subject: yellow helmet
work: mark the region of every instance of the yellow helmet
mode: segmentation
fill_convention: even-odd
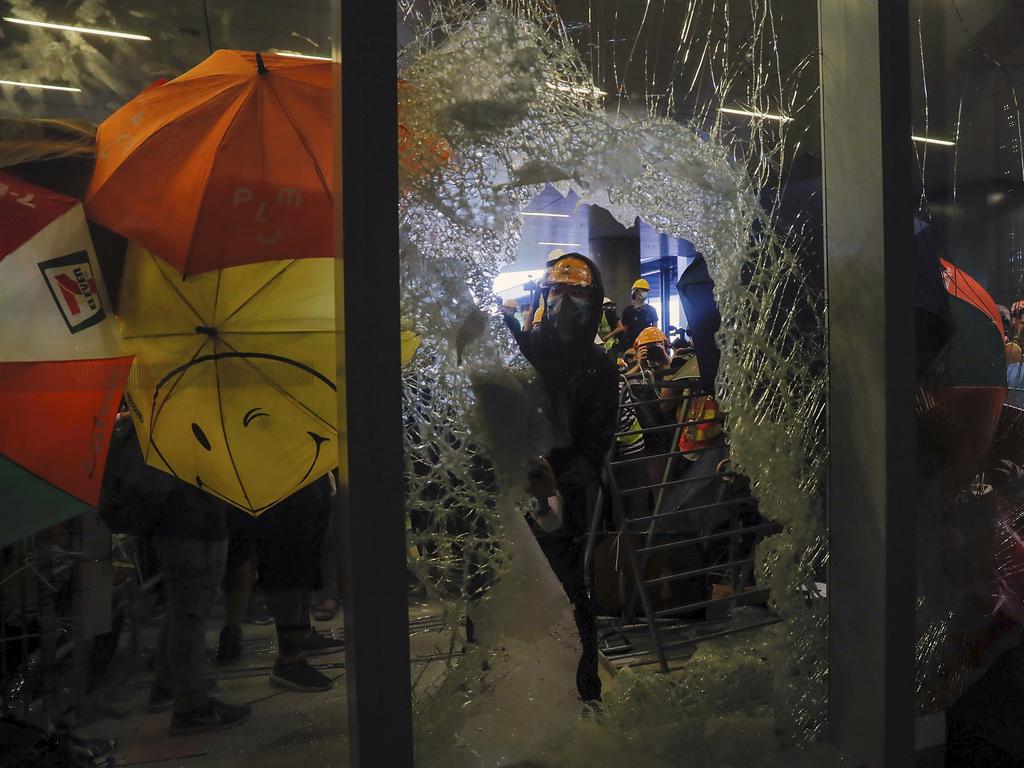
[[[643,329],[637,336],[634,346],[638,348],[646,344],[653,343],[667,343],[667,337],[659,328],[651,326]]]
[[[561,284],[588,287],[593,287],[593,277],[590,268],[583,259],[572,256],[567,256],[547,268],[544,275],[543,284],[547,286]]]
[[[542,304],[537,309],[534,314],[532,324],[536,325],[540,324],[543,318],[544,312],[544,308]]]
[[[633,284],[631,288],[631,292],[638,290],[650,290],[650,285],[648,281],[644,277],[636,280]]]

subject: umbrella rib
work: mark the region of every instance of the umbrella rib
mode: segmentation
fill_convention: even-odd
[[[237,84],[228,82],[221,90],[189,108],[173,119],[160,125],[138,142],[130,153],[126,155],[90,195],[90,200],[96,197],[110,179],[132,156],[149,142],[179,120],[189,117],[195,112],[209,105],[210,101],[220,96],[235,87],[244,87]],[[211,74],[210,78],[215,77]]]
[[[223,270],[217,270],[217,279],[214,297],[214,302],[211,317],[211,321],[216,328],[217,320],[217,311],[219,303],[220,292],[222,279]]]
[[[131,335],[123,335],[120,337],[124,340],[151,339],[177,337],[191,337],[197,335],[193,329],[189,331],[147,334]]]
[[[234,330],[223,332],[222,336],[228,334],[239,335],[293,335],[302,334],[306,335],[313,334],[335,334],[336,330],[321,330],[316,329],[312,330],[290,330],[268,331],[246,330]]]
[[[254,298],[275,282],[278,278],[293,267],[297,262],[297,260],[292,260],[270,278],[247,298],[226,317],[220,324],[222,326],[232,319],[235,315],[251,302]]]
[[[228,440],[228,436],[224,419],[224,413],[222,393],[220,383],[219,358],[215,358],[214,363],[214,367],[217,391],[219,419],[225,442],[225,447],[240,488],[250,509],[254,507],[253,503],[249,497],[239,472]]]
[[[315,154],[306,136],[301,130],[286,108],[283,102],[276,92],[272,79],[268,78],[267,83],[270,92],[279,105],[282,113],[288,120],[307,153],[313,165],[316,174],[329,201],[333,201],[332,193],[320,167]]]
[[[336,428],[332,426],[322,417],[296,398],[289,392],[268,376],[250,361],[247,355],[241,353],[230,344],[227,340],[222,338],[222,342],[239,356],[240,359],[254,370],[260,378],[264,379],[267,383],[286,398],[294,403],[298,408],[306,413],[326,427],[336,431]],[[332,388],[336,385],[331,384]]]
[[[165,404],[169,400],[188,369],[188,365],[195,360],[206,345],[209,339],[203,339],[203,342],[192,356],[188,358],[188,362],[183,366],[179,366],[175,369],[178,373],[178,378],[174,380],[164,399]],[[156,429],[157,421],[163,408],[163,405],[158,412],[157,407],[157,394],[164,382],[163,378],[153,390],[153,415],[150,420],[154,425],[150,431],[150,442],[153,442],[153,429]],[[173,370],[168,376],[175,372]]]
[[[158,272],[166,283],[174,292],[178,297],[192,312],[199,321],[202,326],[208,324],[200,313],[184,295],[179,289],[175,281],[168,276],[161,267],[159,263],[156,263]],[[149,258],[156,260],[155,255],[150,253]]]

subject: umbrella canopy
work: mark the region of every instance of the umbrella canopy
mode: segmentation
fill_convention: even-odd
[[[183,278],[167,263],[133,244],[128,251],[121,287],[119,321],[125,344],[137,354],[126,391],[146,462],[255,515],[338,466],[333,260],[307,259],[246,265]]]
[[[97,134],[97,162],[85,201],[90,218],[153,251],[185,275],[259,261],[331,256],[332,232],[331,172],[333,154],[331,112],[331,63],[221,49],[188,72],[163,85],[147,89],[104,121]]]
[[[948,298],[948,315],[954,330],[951,336],[936,354],[920,383],[925,396],[923,404],[934,447],[942,458],[943,478],[947,495],[957,493],[978,471],[992,444],[1007,391],[1007,374],[1003,349],[1002,322],[995,304],[988,292],[969,275],[948,261],[940,259],[942,278]]]
[[[677,282],[677,289],[689,326],[688,331],[693,341],[695,351],[699,364],[701,382],[706,391],[714,393],[714,384],[720,360],[720,353],[715,342],[715,335],[721,325],[721,317],[714,298],[713,289],[714,284],[711,278],[703,255],[699,255],[688,265]]]
[[[999,338],[1002,339],[1004,332],[1003,320],[996,303],[987,291],[971,275],[945,259],[940,259],[943,281],[949,295],[971,306],[989,318],[998,330]]]
[[[0,423],[0,455],[5,481],[0,528],[9,532],[13,527],[37,529],[80,512],[83,506],[97,504],[112,426],[131,361],[119,343],[82,207],[77,201],[0,172]],[[40,487],[40,483],[60,489],[59,493]],[[54,504],[53,500],[66,498],[67,503]]]

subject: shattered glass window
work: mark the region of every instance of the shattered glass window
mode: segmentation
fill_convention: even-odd
[[[826,389],[815,14],[783,12],[773,2],[400,2],[413,38],[400,54],[400,111],[404,148],[401,211],[403,313],[416,352],[404,368],[410,566],[425,587],[424,604],[440,605],[451,638],[414,687],[418,759],[425,765],[675,765],[683,749],[694,765],[790,764],[796,754],[828,761],[822,738],[827,704],[826,537],[823,484],[827,463],[824,414]],[[603,690],[600,704],[581,702],[579,601],[575,620],[565,592],[578,595],[563,573],[561,585],[535,538],[536,502],[527,491],[537,459],[560,445],[557,409],[495,309],[496,280],[502,271],[542,277],[544,263],[523,261],[524,248],[542,254],[524,233],[543,237],[542,251],[556,246],[609,263],[575,226],[579,210],[686,244],[686,268],[701,254],[705,276],[667,286],[668,292],[713,285],[713,304],[721,320],[707,338],[716,352],[695,355],[702,375],[675,384],[648,377],[644,368],[619,389],[628,390],[641,429],[620,428],[617,437],[641,433],[671,457],[627,488],[617,483],[619,447],[598,470],[582,536],[593,544],[603,533],[611,555],[601,561],[601,539],[587,552],[588,590],[596,596],[603,567],[630,608],[605,604],[596,608]],[[656,491],[679,485],[717,435],[722,453],[706,479],[717,502]],[[538,307],[551,311],[550,295],[541,286],[524,284],[515,316],[532,321]],[[691,410],[664,409],[663,441],[635,381],[659,404],[684,400]],[[713,508],[735,510],[741,497],[749,517],[703,514]],[[541,217],[573,219],[562,228],[536,228]],[[658,556],[670,550],[700,552],[689,560]],[[689,521],[655,530],[652,520]]]
[[[911,2],[912,107],[917,199],[915,234],[919,274],[917,309],[919,457],[917,471],[919,505],[916,691],[918,715],[946,720],[947,761],[955,762],[1005,736],[993,703],[1019,697],[1021,593],[1021,413],[1020,300],[1024,295],[1021,241],[1021,187],[1024,182],[1024,155],[1021,142],[1021,78],[1024,71],[1024,50],[1018,33],[1024,17],[1014,2]],[[969,737],[962,734],[984,721],[994,724],[986,737]]]

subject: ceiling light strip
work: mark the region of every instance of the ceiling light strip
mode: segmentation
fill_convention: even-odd
[[[60,31],[89,34],[140,41],[151,41],[151,37],[143,35],[92,28],[66,25],[8,17],[2,17],[5,22]]]
[[[333,58],[329,56],[321,56],[290,51],[275,50],[274,53],[281,56],[292,58],[295,58],[324,61],[333,61]]]
[[[27,88],[49,90],[76,93],[81,93],[81,88],[73,87],[60,86],[36,83],[29,83],[17,81],[13,81],[0,79],[0,85],[4,85]]]
[[[955,142],[947,140],[911,135],[912,140],[922,143],[931,144],[948,147],[955,146]]]
[[[548,217],[552,218],[570,218],[569,214],[560,213],[540,212],[525,211],[521,212],[522,216]]]
[[[559,242],[542,242],[544,241],[538,243],[538,245],[547,246],[555,246],[576,247],[580,247],[583,245],[581,243]]]

